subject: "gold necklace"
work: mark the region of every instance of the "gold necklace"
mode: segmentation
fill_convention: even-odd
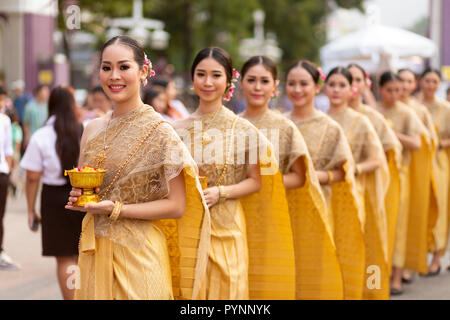
[[[219,112],[222,108],[221,106],[219,109],[215,111],[212,115],[205,116],[204,120],[203,118],[202,121],[202,145],[204,146],[212,142],[212,137],[207,133],[205,132],[209,129],[207,126],[206,130],[203,126],[204,121],[209,120],[211,119],[211,123],[213,121]]]
[[[110,123],[113,118],[114,114],[114,112],[112,112],[107,124],[104,134],[103,145],[104,146],[103,149],[95,158],[96,167],[99,168],[100,168],[105,164],[107,157],[106,152],[109,147],[106,143],[106,138],[108,130]],[[143,106],[142,104],[141,107]],[[140,107],[136,108],[137,109]]]
[[[103,142],[104,140],[103,146],[103,150],[97,155],[95,159],[96,165],[97,168],[101,168],[104,164],[106,160],[107,156],[106,155],[106,151],[108,148],[107,144],[106,143],[106,139],[108,128],[113,116],[113,113],[111,113],[111,116],[108,121],[107,124],[104,134],[104,137]]]

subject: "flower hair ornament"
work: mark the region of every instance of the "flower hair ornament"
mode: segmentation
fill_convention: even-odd
[[[228,84],[224,94],[225,95],[224,98],[225,101],[230,101],[231,98],[233,94],[235,87],[234,83],[237,82],[240,76],[239,72],[237,70],[233,69],[231,82]]]
[[[152,63],[148,58],[146,54],[144,53],[145,62],[144,62],[148,67],[148,73],[147,77],[152,77],[156,75],[156,73],[153,69],[152,67]],[[147,85],[147,79],[146,78],[143,82],[145,87],[146,83]]]
[[[326,77],[321,67],[318,67],[317,70],[319,73],[319,75],[318,84],[323,85],[326,79]]]
[[[366,79],[366,83],[369,88],[370,89],[372,85],[372,80],[371,82],[370,76],[368,72],[365,72]]]

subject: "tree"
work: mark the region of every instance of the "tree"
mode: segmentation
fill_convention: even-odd
[[[252,36],[253,24],[253,11],[260,8],[266,12],[265,31],[276,34],[280,47],[283,51],[281,67],[285,68],[289,63],[300,58],[309,59],[317,62],[319,49],[325,43],[326,33],[325,18],[330,11],[332,5],[344,8],[357,8],[362,11],[363,0],[276,0],[226,0],[144,0],[144,16],[161,20],[165,23],[165,30],[170,33],[170,43],[166,53],[152,52],[152,56],[167,55],[170,62],[175,65],[177,72],[188,72],[194,54],[201,48],[214,45],[221,46],[229,52],[237,64],[241,63],[237,54],[240,40]],[[108,18],[131,16],[132,12],[132,1],[126,0],[105,1],[93,0],[77,0],[82,12],[87,11],[91,13],[92,17],[89,21],[82,21],[82,29],[97,35],[99,40],[97,47],[106,40],[105,32]],[[59,23],[60,28],[64,28],[63,23]]]

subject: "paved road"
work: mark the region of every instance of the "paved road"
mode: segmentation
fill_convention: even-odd
[[[15,199],[9,198],[7,206],[7,212],[5,218],[5,237],[4,244],[5,250],[13,259],[21,264],[22,269],[18,271],[0,271],[0,300],[9,299],[25,300],[36,299],[49,300],[61,299],[56,276],[56,264],[54,258],[41,256],[41,242],[40,233],[33,233],[28,229],[27,225],[26,202],[23,194]],[[448,254],[442,259],[442,266],[444,269],[439,276],[432,278],[428,278],[416,277],[415,282],[409,285],[404,285],[404,295],[392,299],[409,299],[413,300],[422,299],[429,299],[450,300],[450,273],[446,269],[449,262]]]

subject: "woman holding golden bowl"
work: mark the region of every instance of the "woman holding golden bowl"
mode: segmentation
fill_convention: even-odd
[[[74,206],[82,194],[82,189],[73,187],[66,209],[88,212],[83,221],[78,265],[80,269],[80,278],[74,299],[194,299],[198,296],[200,274],[205,273],[209,235],[209,212],[201,192],[202,188],[198,178],[198,169],[186,148],[174,130],[152,107],[143,104],[139,94],[142,83],[146,84],[148,75],[154,75],[151,64],[139,43],[129,36],[117,36],[106,42],[101,53],[100,81],[105,92],[115,105],[114,110],[88,124],[81,139],[79,166],[89,166],[106,170],[101,186],[95,190],[101,201],[97,203],[89,203],[81,207]]]

